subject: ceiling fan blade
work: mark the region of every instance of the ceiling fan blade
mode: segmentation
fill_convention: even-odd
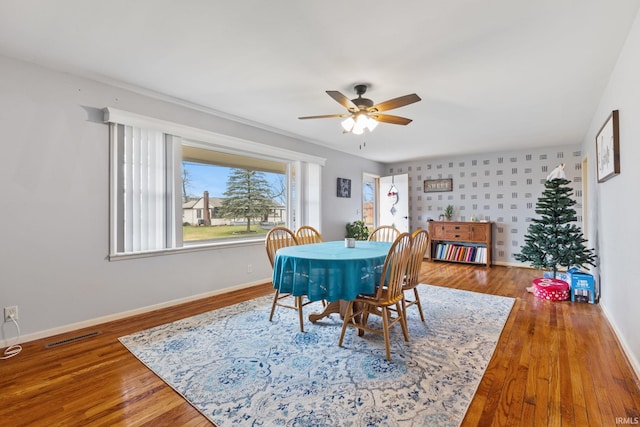
[[[385,101],[368,108],[367,110],[371,112],[378,112],[385,111],[401,107],[420,101],[421,99],[416,93],[407,95]]]
[[[325,92],[336,101],[348,110],[352,112],[356,112],[360,110],[351,100],[344,95],[338,91],[329,91],[329,90]]]
[[[412,122],[412,119],[391,115],[382,114],[372,114],[369,116],[380,122],[401,125],[407,125]]]
[[[298,118],[302,120],[307,119],[315,119],[326,118],[330,118],[347,117],[351,115],[352,114],[332,114],[330,115],[324,115],[310,116],[300,117]]]

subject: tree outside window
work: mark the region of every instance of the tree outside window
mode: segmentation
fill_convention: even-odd
[[[186,160],[183,164],[183,177],[188,177],[188,182],[183,184],[183,191],[187,193],[183,207],[183,240],[187,243],[200,244],[205,241],[240,239],[267,233],[270,227],[283,224],[286,219],[287,201],[286,174],[239,167],[231,167]],[[199,221],[193,221],[190,211],[204,207],[207,202],[212,213],[209,224],[203,224]]]
[[[220,215],[225,218],[234,219],[243,218],[246,222],[246,227],[245,232],[250,234],[252,219],[259,218],[266,221],[274,204],[270,196],[272,193],[270,186],[263,172],[255,171],[244,169],[232,169],[229,177],[227,181],[227,189],[224,193],[225,197],[220,208]]]

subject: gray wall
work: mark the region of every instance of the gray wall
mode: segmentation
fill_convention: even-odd
[[[575,208],[578,215],[578,223],[582,222],[582,155],[579,145],[496,153],[488,153],[437,159],[425,159],[402,164],[393,164],[388,167],[388,174],[409,173],[410,201],[410,229],[426,228],[428,219],[438,220],[447,205],[453,205],[455,211],[454,220],[467,221],[472,217],[493,222],[493,261],[497,264],[523,265],[512,256],[520,251],[532,217],[539,217],[534,210],[538,199],[541,195],[547,175],[561,163],[565,164],[564,171],[574,191]],[[452,178],[453,191],[424,193],[424,179]]]
[[[599,273],[601,280],[601,305],[615,330],[636,372],[640,377],[640,311],[639,307],[640,291],[637,272],[634,267],[638,252],[637,248],[640,237],[640,222],[638,218],[640,211],[640,168],[637,163],[640,157],[640,79],[640,12],[632,28],[583,142],[583,149],[589,159],[588,204],[588,221],[589,239],[595,243],[600,259]],[[620,174],[603,183],[596,183],[595,137],[612,110],[619,110],[620,126]]]
[[[0,307],[18,305],[19,319],[24,341],[176,302],[268,280],[271,271],[262,243],[111,262],[107,261],[109,236],[109,151],[108,126],[102,123],[100,109],[108,106],[236,137],[324,157],[328,160],[323,170],[322,231],[327,239],[338,239],[344,237],[344,223],[353,220],[361,204],[359,183],[363,172],[379,174],[384,170],[379,164],[244,124],[231,121],[155,96],[146,95],[63,73],[0,57],[0,126],[2,138],[2,154],[0,158],[0,192],[2,199],[0,213]],[[354,198],[336,199],[335,186],[337,176],[352,178]],[[0,328],[0,344],[14,341],[16,329],[9,323]],[[246,273],[249,262],[253,267],[253,273]]]

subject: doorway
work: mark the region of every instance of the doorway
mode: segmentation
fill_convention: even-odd
[[[408,174],[402,174],[389,176],[380,177],[379,182],[378,195],[379,199],[378,220],[378,225],[391,225],[397,228],[401,232],[409,232],[409,219],[408,215],[409,207],[409,197]]]

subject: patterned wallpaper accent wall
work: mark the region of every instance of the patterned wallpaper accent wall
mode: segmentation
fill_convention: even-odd
[[[493,262],[498,264],[523,265],[512,256],[519,253],[532,218],[538,216],[535,212],[536,203],[542,193],[547,175],[561,163],[565,164],[564,171],[568,180],[572,181],[573,197],[576,202],[575,208],[578,218],[578,225],[582,225],[582,153],[579,145],[463,156],[449,158],[429,159],[390,165],[388,174],[393,175],[408,173],[409,179],[409,203],[410,229],[414,230],[421,227],[426,228],[428,219],[438,220],[447,205],[452,204],[455,210],[453,220],[468,221],[473,217],[494,222],[493,229]],[[424,180],[452,178],[454,189],[450,192],[436,192],[424,193]]]

